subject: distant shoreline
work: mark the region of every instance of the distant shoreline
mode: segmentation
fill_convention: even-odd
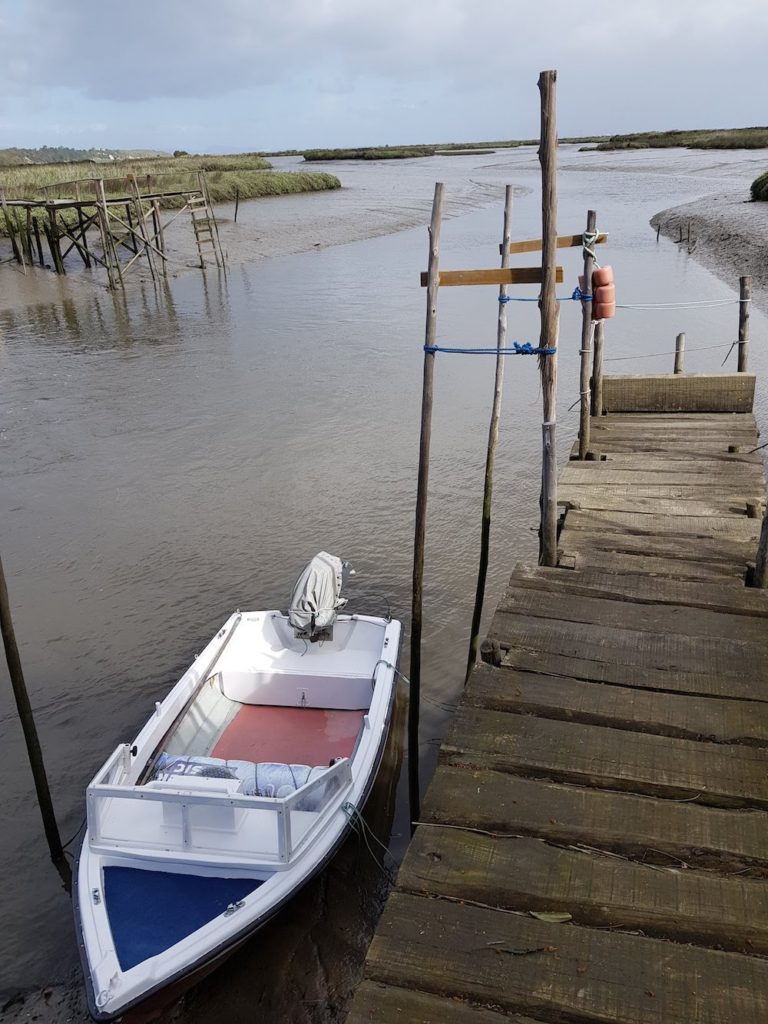
[[[747,189],[712,195],[692,202],[663,210],[653,216],[650,223],[669,239],[687,247],[693,257],[737,290],[739,276],[752,276],[755,304],[768,314],[768,203],[749,201]],[[691,242],[687,242],[689,225]]]

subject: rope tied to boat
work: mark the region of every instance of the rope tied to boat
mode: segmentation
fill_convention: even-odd
[[[393,880],[396,864],[387,847],[381,842],[368,825],[358,808],[349,801],[345,801],[340,807],[356,834],[362,839],[371,857],[378,868]],[[370,845],[368,836],[378,845],[384,853],[381,861]],[[393,861],[393,867],[387,867],[383,859],[388,856]]]

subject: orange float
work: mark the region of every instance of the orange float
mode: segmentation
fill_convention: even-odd
[[[599,320],[609,319],[615,316],[616,306],[616,300],[613,270],[611,266],[594,269],[592,275],[592,320]]]

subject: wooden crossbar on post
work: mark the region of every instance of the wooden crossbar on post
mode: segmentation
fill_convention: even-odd
[[[534,239],[532,240],[523,240],[510,243],[507,251],[511,254],[523,253],[541,251],[543,243],[541,239]],[[583,245],[583,234],[573,235],[558,236],[556,240],[556,248],[567,248],[581,246]],[[609,237],[607,233],[599,233],[594,244],[603,244],[607,242]],[[503,251],[502,246],[499,251]]]
[[[437,284],[439,287],[526,284],[536,284],[541,283],[543,279],[541,266],[528,268],[500,268],[465,270],[439,271]],[[556,266],[555,271],[555,281],[561,284],[564,280],[563,266]],[[428,284],[428,272],[422,272],[420,276],[421,286],[425,288]]]

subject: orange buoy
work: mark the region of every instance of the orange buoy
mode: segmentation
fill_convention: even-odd
[[[592,320],[602,320],[612,318],[616,311],[616,299],[613,270],[611,266],[595,268],[592,274]]]

